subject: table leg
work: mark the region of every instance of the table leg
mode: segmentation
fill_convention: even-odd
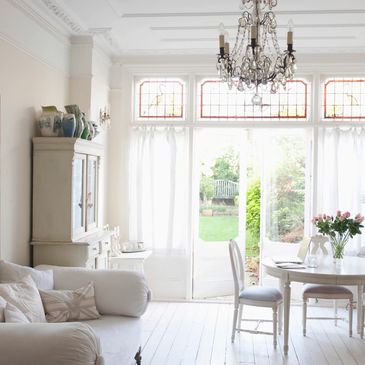
[[[290,282],[287,278],[284,285],[284,354],[287,355],[288,353],[289,345],[288,347],[289,337],[289,327],[290,307],[290,303],[291,291]]]
[[[363,307],[362,309],[363,302],[362,304],[363,289],[363,285],[358,285],[357,289],[357,333],[359,334],[361,330],[361,318]]]
[[[284,303],[282,303],[279,307],[279,335],[281,335],[283,327],[283,311]],[[285,281],[282,279],[280,279],[280,290],[282,294],[283,296],[284,294],[284,289]]]

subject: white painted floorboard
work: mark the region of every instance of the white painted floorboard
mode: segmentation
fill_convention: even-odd
[[[337,328],[330,320],[307,320],[307,336],[303,338],[301,323],[301,306],[295,306],[291,307],[289,355],[284,357],[282,352],[283,340],[283,335],[279,336],[277,349],[273,349],[272,336],[243,333],[237,335],[235,343],[231,344],[231,337],[233,306],[229,304],[203,303],[196,303],[152,302],[143,317],[142,350],[142,364],[165,365],[211,365],[282,365],[360,365],[365,364],[365,340],[361,340],[356,333],[356,314],[354,320],[354,338],[348,338],[348,322],[339,320]],[[244,318],[270,318],[272,310],[250,307],[244,307]],[[332,316],[332,308],[309,308],[309,314],[319,316]],[[260,325],[260,329],[271,331],[271,323]],[[255,324],[249,322],[243,322],[243,327],[250,328]],[[347,319],[347,311],[342,315]]]

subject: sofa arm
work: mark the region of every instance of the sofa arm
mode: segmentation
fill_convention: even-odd
[[[104,364],[104,360],[100,354],[101,353],[99,340],[89,325],[75,322],[73,323],[56,323],[52,324],[44,323],[19,324],[11,323],[0,323],[0,364],[23,365],[35,364],[40,365],[48,365],[52,364],[63,365],[100,365]]]
[[[145,280],[144,275],[133,271],[111,270],[92,270],[81,268],[41,265],[36,269],[52,269],[54,273],[54,289],[77,289],[89,283],[90,281],[94,282],[95,289],[96,305],[98,310],[101,314],[118,315],[137,317],[141,316],[145,311],[150,298],[150,292]]]

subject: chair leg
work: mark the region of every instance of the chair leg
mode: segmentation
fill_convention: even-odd
[[[239,304],[235,305],[233,316],[233,324],[231,340],[232,344],[234,342],[236,330],[237,323],[238,311]]]
[[[283,318],[283,304],[282,302],[279,306],[278,313],[278,332],[280,336],[282,332]]]
[[[238,319],[237,327],[240,331],[241,328],[242,318],[243,304],[239,304]]]
[[[277,313],[278,309],[277,306],[274,306],[273,309],[273,345],[275,349],[277,346],[277,330],[278,326]]]
[[[349,302],[349,337],[352,337],[352,330],[353,314],[353,302],[351,299]]]
[[[335,300],[333,301],[334,311],[334,319],[335,317],[334,322],[335,326],[337,326],[338,309],[337,301]]]
[[[360,334],[361,339],[363,339],[364,335],[364,325],[365,313],[365,309],[363,305],[361,313]]]
[[[305,298],[303,298],[303,302],[302,315],[302,322],[303,332],[303,336],[306,336],[306,326],[307,310],[307,299]]]

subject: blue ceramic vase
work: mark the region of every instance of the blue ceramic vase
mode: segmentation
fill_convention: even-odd
[[[62,121],[62,125],[64,137],[73,137],[75,132],[76,126],[75,114],[66,114],[65,115]]]

